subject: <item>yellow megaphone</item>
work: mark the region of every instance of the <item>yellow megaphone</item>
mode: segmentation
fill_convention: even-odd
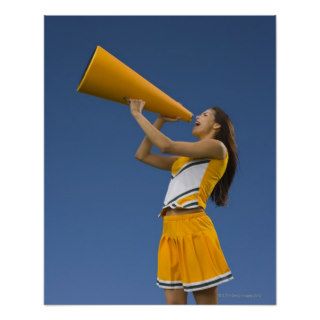
[[[141,99],[145,101],[144,109],[161,114],[164,116],[174,118],[179,117],[183,120],[191,122],[193,114],[180,103],[173,99],[115,57],[100,46],[97,46],[78,86],[77,91],[96,96],[128,105],[125,98]]]

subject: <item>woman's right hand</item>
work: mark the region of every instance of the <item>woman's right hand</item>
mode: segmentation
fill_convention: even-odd
[[[159,113],[158,118],[166,122],[174,122],[179,120],[180,119],[182,118],[180,117],[173,118],[162,116],[164,115],[160,114]]]

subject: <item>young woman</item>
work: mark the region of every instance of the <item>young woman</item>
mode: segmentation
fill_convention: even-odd
[[[158,217],[163,216],[163,230],[158,249],[158,262],[157,285],[165,290],[165,296],[167,304],[187,304],[187,298],[188,292],[192,292],[197,304],[218,304],[217,286],[234,278],[225,258],[212,219],[205,213],[206,203],[209,197],[219,206],[224,206],[227,201],[229,189],[236,171],[238,161],[237,148],[235,140],[234,128],[227,114],[218,107],[210,107],[197,117],[191,133],[200,140],[196,142],[174,141],[163,134],[160,130],[165,121],[177,121],[160,115],[153,125],[141,114],[145,101],[138,99],[127,99],[132,115],[144,131],[146,136],[137,151],[135,157],[142,162],[161,169],[171,171],[171,178],[162,209]],[[163,156],[150,153],[152,144],[159,148],[162,153],[175,154],[171,156]]]

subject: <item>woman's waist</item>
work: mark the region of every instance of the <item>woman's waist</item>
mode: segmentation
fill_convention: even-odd
[[[177,208],[173,209],[169,207],[170,208],[165,211],[165,215],[173,215],[186,214],[190,214],[200,212],[204,212],[204,209],[201,207],[189,209],[181,208]]]

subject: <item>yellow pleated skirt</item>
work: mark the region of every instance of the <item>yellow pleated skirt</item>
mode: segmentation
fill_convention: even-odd
[[[188,292],[206,289],[228,281],[234,278],[223,253],[214,225],[210,217],[209,217],[204,210],[199,212],[186,214],[163,216],[163,229],[158,248],[158,259],[157,282],[158,287],[166,289],[183,289]]]

